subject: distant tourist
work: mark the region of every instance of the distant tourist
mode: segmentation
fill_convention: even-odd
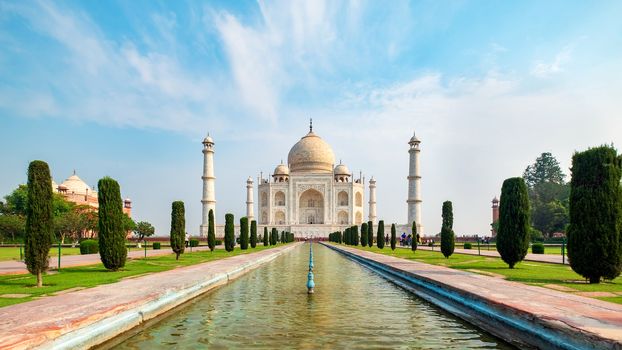
[[[189,245],[189,241],[190,237],[188,233],[186,233],[185,238],[185,247],[188,247]]]

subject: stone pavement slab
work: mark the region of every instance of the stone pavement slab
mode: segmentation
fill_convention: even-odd
[[[65,255],[61,257],[61,268],[70,267],[92,265],[97,264],[101,262],[100,255],[98,254],[72,255]],[[17,274],[28,274],[25,263],[22,261],[10,260],[12,261],[4,261],[0,262],[0,275]],[[147,250],[147,257],[166,255],[175,253],[169,248],[163,248],[165,249],[153,250]],[[128,259],[139,259],[145,257],[145,251],[137,248],[128,253]],[[58,268],[58,257],[50,257],[49,262],[49,266],[50,270],[54,270]],[[201,251],[208,250],[209,246],[202,246],[198,247],[192,247],[193,251]],[[225,246],[221,245],[216,247],[216,249],[221,249]],[[189,251],[190,247],[185,249]]]
[[[292,243],[261,251],[180,268],[114,283],[0,308],[0,349],[65,348],[72,344],[77,348],[87,348],[102,342],[121,333],[182,303],[232,279],[302,243]]]
[[[384,255],[344,246],[331,244],[331,246],[358,256],[406,273],[449,290],[457,291],[464,295],[471,295],[478,299],[485,299],[487,303],[497,308],[501,308],[548,329],[554,329],[567,336],[577,336],[582,337],[596,348],[622,349],[622,305],[562,292],[550,289],[518,283],[434,265]]]

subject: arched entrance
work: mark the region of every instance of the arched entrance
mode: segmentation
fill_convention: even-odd
[[[319,191],[312,189],[308,189],[302,193],[299,199],[298,220],[299,224],[324,224],[324,200],[323,196]]]

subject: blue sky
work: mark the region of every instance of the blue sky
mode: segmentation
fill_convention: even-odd
[[[245,178],[271,172],[292,146],[307,131],[308,118],[313,116],[315,129],[352,170],[378,179],[378,215],[390,223],[406,221],[407,141],[415,129],[422,140],[423,216],[427,233],[439,231],[442,201],[453,200],[457,233],[488,233],[491,201],[506,177],[518,176],[541,152],[552,151],[567,171],[573,151],[605,143],[622,144],[622,3],[618,1],[388,1],[241,1],[237,2],[127,1],[0,1],[0,140],[3,168],[0,174],[0,194],[4,195],[24,181],[27,164],[32,159],[48,160],[57,183],[69,176],[74,168],[89,185],[108,174],[119,180],[124,196],[134,199],[135,218],[154,222],[159,234],[168,234],[170,201],[185,200],[189,232],[197,231],[200,219],[201,173],[201,138],[209,131],[216,141],[217,211],[244,215]]]

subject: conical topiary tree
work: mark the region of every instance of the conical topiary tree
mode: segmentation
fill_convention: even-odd
[[[209,210],[208,219],[208,244],[210,251],[214,250],[216,245],[215,230],[214,214],[212,209]]]
[[[622,268],[622,195],[620,185],[620,181],[622,174],[622,158],[612,146],[602,146],[573,154],[571,174],[570,211],[569,210],[570,222],[568,233],[568,255],[571,267],[574,271],[587,279],[592,283],[599,283],[602,278],[613,279],[620,275]]]
[[[353,243],[353,245],[358,246],[359,244],[359,237],[358,226],[354,225],[353,227],[352,225]]]
[[[25,261],[28,271],[37,277],[37,287],[42,287],[42,275],[48,268],[49,263],[48,258],[53,232],[53,197],[50,170],[47,163],[39,160],[35,160],[30,163],[28,169],[28,178],[26,208],[26,223],[24,240],[25,246]]]
[[[278,232],[276,228],[272,228],[271,233],[270,241],[270,245],[276,245],[277,243],[277,238]]]
[[[508,178],[503,183],[501,193],[498,224],[499,228],[496,238],[496,248],[504,262],[508,264],[511,269],[515,264],[523,260],[527,253],[529,245],[530,209],[527,187],[522,177]]]
[[[257,233],[257,224],[256,220],[252,220],[251,223],[251,231],[250,242],[251,248],[255,248],[257,244],[257,238],[258,240]]]
[[[243,251],[248,249],[249,241],[249,232],[248,219],[247,217],[244,217],[240,218],[240,247]]]
[[[269,244],[268,231],[267,227],[264,227],[263,240],[263,244],[264,246],[268,246]]]
[[[446,258],[447,258],[453,254],[455,246],[455,237],[453,229],[453,216],[452,201],[444,201],[442,208],[442,217],[441,240],[441,251]]]
[[[412,222],[411,237],[412,237],[411,242],[411,249],[413,252],[417,250],[418,242],[418,236],[416,222],[414,221]]]
[[[184,203],[181,201],[176,201],[172,203],[171,221],[170,240],[171,249],[176,253],[176,259],[179,259],[180,254],[184,253],[185,247],[185,212]]]
[[[234,215],[229,213],[228,212],[225,216],[225,234],[224,232],[225,248],[227,252],[229,252],[233,251],[235,246],[234,220]]]
[[[105,267],[110,270],[116,271],[124,266],[127,256],[127,250],[125,246],[125,241],[126,233],[124,229],[123,222],[122,202],[119,184],[113,179],[109,177],[104,177],[98,181],[98,226],[99,230],[98,235],[98,241],[101,260]]]
[[[394,250],[395,250],[396,246],[396,228],[394,222],[391,226],[391,234],[390,241],[391,249]]]
[[[372,221],[368,221],[367,230],[367,236],[368,234],[367,242],[369,247],[373,247],[373,243],[374,241],[373,237],[374,237],[373,227],[373,223]]]
[[[368,236],[367,229],[368,228],[367,223],[362,223],[361,226],[361,246],[363,247],[367,246],[367,240]]]
[[[384,229],[384,221],[382,220],[381,219],[378,223],[378,227],[377,236],[376,241],[377,239],[377,246],[379,249],[383,249],[385,244]]]

